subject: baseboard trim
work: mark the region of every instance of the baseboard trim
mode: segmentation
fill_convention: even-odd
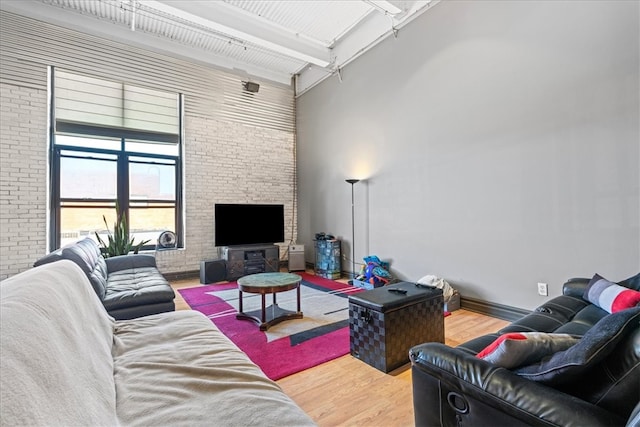
[[[509,306],[471,298],[461,297],[461,308],[482,314],[510,321],[514,321],[519,319],[526,315],[531,313],[531,311]]]

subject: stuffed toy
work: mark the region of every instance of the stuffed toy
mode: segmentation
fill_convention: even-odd
[[[360,281],[368,283],[376,287],[384,286],[390,282],[392,277],[388,270],[389,266],[389,263],[381,261],[377,256],[373,255],[371,256],[363,257],[365,264],[362,266],[360,274],[356,279]]]

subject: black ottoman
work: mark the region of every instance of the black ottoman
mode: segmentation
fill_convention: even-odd
[[[411,347],[424,342],[444,342],[443,294],[441,289],[418,286],[409,282],[401,282],[349,296],[350,351],[351,355],[386,373],[391,371],[409,362],[408,352]],[[403,292],[393,292],[394,288]]]

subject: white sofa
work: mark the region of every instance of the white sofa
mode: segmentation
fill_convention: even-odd
[[[193,311],[168,312],[130,320],[116,321],[108,315],[81,269],[71,261],[64,260],[34,268],[0,283],[0,425],[113,426],[117,425],[174,426],[305,426],[315,424],[298,406],[203,315]]]

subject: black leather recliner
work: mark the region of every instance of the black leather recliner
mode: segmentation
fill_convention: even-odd
[[[104,259],[96,242],[89,238],[85,238],[55,251],[36,261],[34,267],[63,259],[67,259],[76,263],[88,277],[94,290],[110,315],[117,320],[123,320],[175,310],[174,298],[175,293],[168,282],[156,267],[155,259],[152,255],[142,254],[123,255]]]
[[[597,350],[597,363],[590,363],[583,371],[571,365],[573,377],[565,377],[560,385],[535,381],[476,357],[478,353],[503,333],[514,332],[543,332],[566,333],[588,337],[596,335],[609,313],[581,298],[590,279],[572,279],[563,285],[563,295],[552,299],[528,315],[497,332],[474,339],[455,348],[438,343],[427,343],[416,346],[409,351],[412,364],[413,394],[416,426],[610,426],[640,426],[640,307],[627,309],[624,314],[628,320],[623,331],[617,334],[606,352]],[[640,283],[637,276],[622,284],[637,290]]]

